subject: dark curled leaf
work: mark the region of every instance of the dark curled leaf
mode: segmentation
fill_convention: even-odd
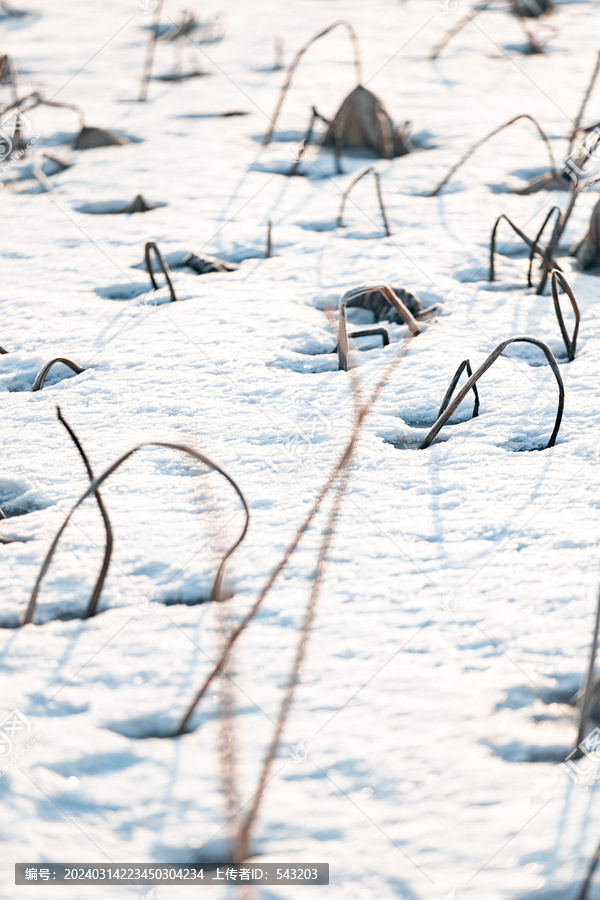
[[[187,267],[192,269],[199,274],[204,274],[218,272],[231,272],[236,271],[237,267],[236,265],[218,259],[208,255],[202,255],[194,253],[189,253],[182,261],[180,267]]]
[[[382,101],[376,94],[359,84],[344,100],[330,124],[322,145],[334,147],[339,158],[343,149],[371,151],[381,158],[389,159],[407,154],[414,149],[408,133],[408,124],[401,128],[396,127]]]

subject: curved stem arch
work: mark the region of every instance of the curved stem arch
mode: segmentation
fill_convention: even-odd
[[[420,334],[421,330],[412,314],[388,283],[382,282],[375,282],[359,286],[348,291],[341,296],[339,307],[338,354],[338,366],[340,370],[348,371],[349,365],[349,337],[351,337],[348,332],[346,306],[349,301],[365,293],[381,292],[390,305],[401,317],[408,327],[411,336]]]
[[[23,619],[22,625],[32,623],[42,582],[49,568],[61,537],[76,511],[88,497],[96,494],[100,486],[129,458],[146,447],[158,447],[181,452],[204,464],[224,477],[233,488],[240,499],[245,513],[245,522],[241,533],[234,543],[227,549],[219,565],[209,600],[214,601],[219,599],[225,566],[228,560],[243,540],[247,532],[249,524],[249,509],[243,493],[231,476],[217,464],[204,455],[185,444],[157,441],[150,441],[139,444],[123,454],[100,475],[92,481],[88,488],[74,505],[56,535],[42,565],[32,592],[28,606]]]
[[[484,137],[477,141],[461,158],[450,170],[442,180],[427,196],[431,197],[435,196],[443,189],[450,179],[475,152],[486,142],[506,128],[522,119],[526,119],[532,122],[546,146],[549,158],[550,170],[553,176],[558,176],[556,163],[548,135],[534,117],[526,113],[517,115],[502,125],[497,127]]]
[[[352,24],[346,20],[338,20],[308,40],[297,53],[288,70],[285,82],[283,86],[272,118],[270,127],[263,140],[263,146],[269,145],[278,120],[285,97],[290,86],[294,75],[300,61],[309,48],[318,40],[341,25],[347,29],[352,43],[354,55],[354,63],[356,71],[357,85],[362,83],[362,64],[357,34]]]
[[[76,374],[81,374],[84,370],[83,368],[73,361],[66,358],[59,357],[51,360],[44,365],[36,377],[32,388],[32,392],[36,392],[42,390],[50,370],[57,364],[62,364],[70,368]]]
[[[165,276],[166,284],[169,290],[171,302],[177,301],[177,298],[172,280],[169,266],[160,250],[155,242],[150,241],[145,244],[145,260],[148,273],[154,290],[158,290],[160,287],[156,279],[156,275],[152,266],[152,254],[154,254],[160,268]]]
[[[541,340],[526,336],[519,336],[504,341],[498,345],[471,377],[467,381],[460,390],[452,402],[438,418],[421,444],[419,449],[426,449],[431,443],[481,377],[493,364],[510,344],[522,342],[532,344],[540,348],[545,355],[556,380],[559,392],[559,402],[554,427],[546,448],[554,446],[561,424],[564,408],[564,398],[565,394],[564,385],[556,360],[550,348]]]
[[[555,269],[551,273],[551,292],[555,311],[569,360],[573,361],[576,355],[578,334],[580,322],[580,313],[577,301],[573,291],[563,273]],[[575,323],[571,337],[569,337],[560,305],[559,286],[563,289],[571,304],[575,318]]]
[[[351,192],[359,181],[368,174],[372,172],[375,180],[376,189],[378,200],[386,234],[387,237],[391,236],[391,232],[383,200],[381,188],[380,176],[375,166],[370,165],[357,174],[343,194],[341,201],[336,225],[336,229],[342,227],[343,223],[343,217],[345,206]]]

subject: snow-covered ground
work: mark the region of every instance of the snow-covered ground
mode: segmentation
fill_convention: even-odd
[[[600,523],[599,276],[577,272],[567,251],[585,231],[597,192],[581,195],[559,251],[582,311],[578,357],[568,363],[550,298],[526,289],[526,257],[518,238],[502,227],[496,282],[487,281],[490,230],[502,211],[533,235],[554,203],[566,205],[566,192],[510,193],[547,169],[545,148],[529,123],[518,123],[481,150],[435,199],[425,195],[473,141],[515,114],[529,112],[544,125],[560,162],[598,49],[599,2],[560,2],[552,21],[559,29],[544,55],[525,55],[523,33],[499,0],[460,33],[436,62],[427,59],[433,45],[469,7],[432,0],[226,0],[199,13],[226,12],[226,38],[196,51],[207,76],[176,84],[152,79],[147,104],[136,103],[152,14],[135,0],[31,0],[32,16],[0,21],[0,49],[15,58],[23,88],[84,107],[87,122],[132,137],[128,145],[78,152],[67,149],[78,127],[74,111],[42,108],[28,113],[35,148],[59,150],[74,162],[41,193],[27,157],[0,172],[1,259],[0,372],[1,406],[0,537],[17,539],[0,547],[1,719],[18,709],[28,724],[0,759],[1,898],[58,896],[59,889],[13,886],[15,861],[169,862],[224,857],[232,827],[222,788],[218,691],[211,689],[194,716],[191,732],[178,739],[141,738],[176,724],[219,652],[224,630],[250,608],[345,446],[352,422],[351,377],[338,369],[328,312],[345,290],[367,281],[388,280],[444,307],[408,350],[364,428],[328,565],[306,660],[251,847],[256,860],[331,863],[330,887],[261,889],[256,896],[441,900],[445,898],[573,898],[600,836],[595,767],[575,783],[560,764],[574,744],[578,713],[564,702],[578,689],[587,662],[598,579]],[[347,205],[344,230],[334,230],[341,193],[369,158],[347,157],[338,176],[330,152],[311,148],[297,178],[285,177],[314,105],[330,117],[355,82],[348,36],[340,28],[312,47],[299,68],[270,147],[261,147],[285,72],[273,69],[275,38],[282,35],[286,64],[305,40],[338,18],[352,21],[361,41],[365,84],[380,95],[396,122],[411,121],[417,152],[379,165],[392,236],[384,237],[372,180],[361,180]],[[230,664],[242,807],[252,798],[291,667],[325,519],[322,513],[238,645]],[[238,481],[251,506],[251,529],[228,569],[233,598],[222,606],[193,603],[208,595],[219,557],[244,526],[239,500],[219,476],[171,452],[149,448],[126,463],[101,489],[116,533],[113,562],[95,619],[67,619],[84,610],[103,555],[103,529],[94,501],[87,501],[67,530],[41,591],[35,624],[16,629],[50,541],[88,482],[82,462],[56,416],[56,403],[76,431],[97,474],[138,441],[187,442],[218,462]],[[481,416],[468,420],[471,400],[430,449],[417,451],[461,359],[478,366],[501,339],[525,334],[545,340],[556,354],[566,391],[565,416],[556,447],[539,452],[553,425],[558,389],[539,349],[517,344],[480,380]],[[151,289],[141,261],[147,240],[155,240],[172,264],[192,249],[241,264],[235,273],[203,275],[173,268],[178,303]],[[373,387],[406,330],[391,325],[392,344],[355,354],[361,385]],[[140,216],[94,215],[84,209],[131,201],[139,193],[164,206]],[[85,367],[79,376],[57,367],[40,393],[30,390],[42,363],[63,355]],[[142,887],[69,888],[71,898],[144,896]],[[199,888],[156,887],[156,900],[197,895]],[[170,71],[172,46],[158,46],[155,74]],[[585,120],[600,119],[600,86],[591,98]],[[167,0],[162,21],[179,19],[180,6]],[[263,258],[271,219],[274,257]]]

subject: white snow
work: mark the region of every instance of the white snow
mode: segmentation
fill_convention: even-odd
[[[174,727],[219,654],[227,618],[239,619],[253,603],[342,451],[352,423],[351,375],[339,371],[328,316],[342,292],[366,281],[387,280],[446,308],[413,342],[364,428],[326,573],[308,652],[251,848],[257,860],[331,863],[329,888],[264,888],[256,896],[427,900],[573,898],[600,837],[597,789],[573,782],[560,765],[576,740],[577,712],[563,703],[578,689],[587,663],[598,578],[600,463],[598,275],[577,272],[567,250],[584,234],[597,192],[582,194],[562,242],[560,258],[582,310],[578,357],[568,364],[550,297],[526,289],[526,253],[510,230],[501,225],[496,282],[487,282],[490,231],[502,211],[532,235],[565,192],[509,193],[548,169],[546,150],[531,125],[519,122],[480,150],[436,199],[425,196],[471,143],[510,117],[528,111],[547,129],[559,164],[598,49],[598,0],[559,3],[553,21],[560,29],[543,56],[524,55],[520,26],[499,1],[460,33],[435,63],[426,58],[436,42],[470,7],[424,0],[254,0],[198,9],[203,17],[222,9],[229,19],[223,42],[203,45],[196,56],[209,75],[177,84],[152,80],[147,104],[136,103],[151,18],[135,0],[30,2],[39,15],[1,22],[1,49],[15,58],[23,88],[83,106],[87,122],[135,138],[126,146],[76,152],[68,148],[79,125],[73,111],[41,108],[28,113],[36,148],[61,150],[75,165],[50,177],[52,192],[40,193],[28,156],[0,174],[1,243],[0,376],[1,407],[0,536],[17,540],[0,548],[1,719],[18,708],[40,738],[16,759],[22,737],[0,763],[2,899],[59,893],[12,885],[16,861],[172,862],[225,855],[230,828],[222,790],[217,687],[198,706],[191,732],[178,739],[141,738]],[[298,69],[271,146],[261,147],[285,72],[272,70],[275,37],[284,35],[286,63],[309,36],[337,19],[350,19],[360,38],[367,86],[381,96],[395,122],[411,121],[418,151],[378,165],[393,237],[384,237],[372,179],[361,180],[347,205],[344,230],[334,230],[342,192],[369,158],[347,157],[338,176],[331,153],[311,147],[297,177],[285,177],[314,105],[330,117],[353,85],[350,44],[340,29],[313,46]],[[242,804],[252,798],[292,663],[325,519],[321,514],[236,648],[231,664]],[[77,432],[97,474],[137,442],[162,440],[188,443],[221,464],[239,483],[251,506],[251,530],[227,569],[233,597],[224,606],[185,605],[208,595],[221,554],[244,525],[240,503],[223,479],[179,455],[148,448],[128,461],[101,489],[116,533],[113,562],[95,619],[67,619],[84,610],[100,565],[105,535],[93,499],[74,515],[42,588],[34,626],[16,627],[52,538],[88,483],[82,461],[56,417],[56,403]],[[519,334],[546,340],[557,357],[566,391],[565,415],[556,448],[544,450],[556,413],[557,387],[540,350],[515,344],[481,380],[481,416],[470,420],[471,396],[431,449],[417,451],[460,361],[478,366],[500,341]],[[392,324],[389,348],[373,339],[353,356],[363,387],[373,387],[406,331]],[[153,294],[142,260],[147,240],[155,240],[171,264],[178,303],[163,289]],[[239,263],[237,272],[199,276],[176,265],[191,250]],[[62,355],[82,365],[84,374],[56,366],[41,393],[30,390],[42,364]],[[138,193],[162,207],[142,215],[90,214],[130,203]],[[170,71],[173,48],[158,44],[155,73]],[[197,896],[198,888],[158,887],[155,898]],[[104,896],[104,889],[84,886],[67,892],[72,899]],[[585,121],[600,119],[600,88],[591,97]],[[108,897],[142,897],[142,887],[111,888]],[[264,259],[268,220],[273,222],[274,258]],[[166,0],[163,21],[179,19],[179,4]]]

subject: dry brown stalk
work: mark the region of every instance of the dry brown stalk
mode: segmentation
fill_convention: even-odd
[[[263,140],[264,147],[270,143],[280,114],[283,103],[298,65],[306,51],[318,40],[326,35],[339,26],[345,27],[348,31],[353,47],[357,82],[360,86],[362,79],[362,66],[357,35],[352,24],[344,20],[338,20],[308,40],[297,53],[290,66],[272,118],[270,127]]]
[[[72,369],[76,374],[80,374],[85,370],[76,363],[66,358],[60,358],[54,358],[45,364],[37,375],[32,388],[32,392],[40,391],[44,386],[47,377],[50,371],[55,364],[63,364]]]
[[[103,522],[106,534],[105,551],[100,572],[89,600],[85,617],[93,617],[96,613],[101,593],[109,570],[114,540],[112,528],[109,517],[99,490],[95,490],[94,494]],[[83,447],[74,431],[63,416],[58,404],[56,408],[58,418],[67,431],[82,459],[90,482],[93,483],[95,478],[91,465]]]
[[[538,339],[526,336],[521,336],[505,340],[497,346],[459,391],[455,398],[439,417],[429,431],[418,449],[426,449],[431,443],[481,377],[494,363],[510,344],[520,342],[530,343],[540,348],[545,355],[556,380],[559,392],[559,402],[554,427],[546,448],[554,446],[559,431],[564,409],[564,385],[561,374],[552,351],[545,343]]]
[[[386,236],[391,236],[391,232],[382,196],[380,180],[380,175],[374,166],[368,166],[358,174],[352,181],[343,195],[341,201],[336,225],[336,229],[342,227],[343,223],[343,216],[347,199],[354,188],[359,181],[368,174],[372,172],[374,176],[378,200],[385,230]]]
[[[139,97],[137,101],[142,102],[147,101],[149,83],[151,76],[160,22],[164,0],[158,0],[154,21],[153,25],[149,33],[147,49]]]
[[[33,621],[39,591],[43,580],[49,568],[60,539],[76,511],[88,497],[95,493],[104,481],[108,478],[127,460],[142,449],[152,446],[181,452],[204,464],[224,477],[233,488],[240,499],[245,513],[244,526],[239,536],[224,554],[219,565],[209,600],[213,602],[221,599],[221,591],[226,563],[245,537],[249,524],[249,509],[243,493],[231,476],[217,464],[204,455],[185,444],[149,441],[136,446],[122,455],[94,480],[74,505],[62,524],[53,541],[41,567],[22,624],[27,624]]]
[[[259,610],[281,572],[285,567],[310,525],[327,495],[352,456],[363,424],[395,370],[405,356],[412,338],[411,333],[403,341],[394,357],[387,366],[367,401],[358,407],[353,428],[349,440],[338,461],[324,483],[308,514],[298,529],[294,537],[255,602],[230,635],[219,659],[197,692],[174,733],[178,735],[184,732],[197,706],[215,677],[221,672],[231,650],[234,645]]]
[[[546,146],[548,153],[551,175],[558,176],[557,168],[549,138],[544,130],[535,118],[529,114],[519,114],[495,129],[474,144],[460,159],[450,170],[442,180],[427,196],[432,197],[437,195],[448,182],[450,179],[467,160],[485,143],[503,130],[522,119],[526,119],[532,122]]]

